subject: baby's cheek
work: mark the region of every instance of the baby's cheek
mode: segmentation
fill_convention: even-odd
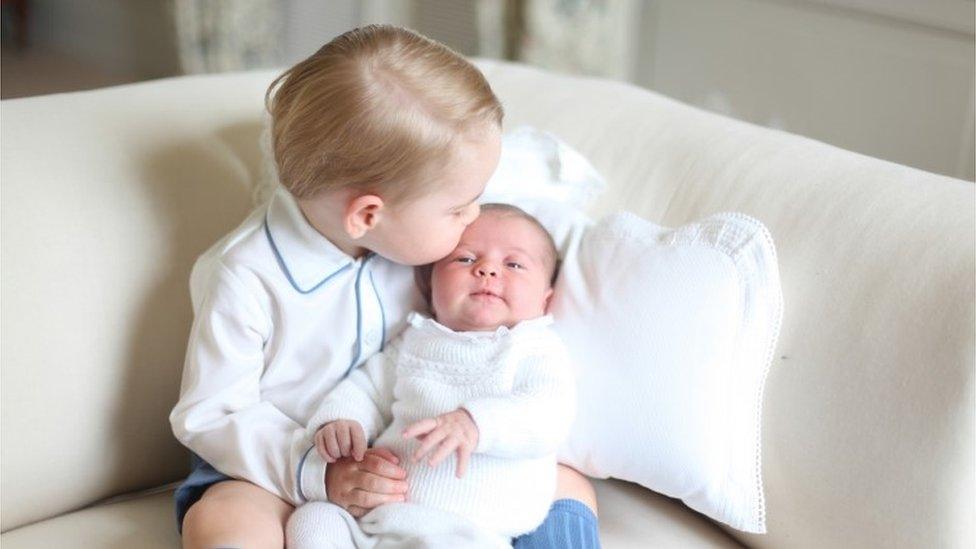
[[[450,302],[451,296],[447,290],[447,284],[443,282],[435,285],[432,294],[432,309],[438,318],[444,318],[450,314]]]
[[[524,320],[544,315],[546,302],[544,298],[545,292],[540,292],[533,288],[532,290],[523,292],[516,296],[516,301],[512,308],[520,320]]]

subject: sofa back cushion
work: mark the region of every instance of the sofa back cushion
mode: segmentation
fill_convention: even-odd
[[[167,80],[103,90],[6,101],[2,103],[2,364],[2,530],[119,494],[175,481],[188,471],[188,454],[173,438],[167,417],[176,400],[191,317],[188,283],[191,264],[212,242],[239,223],[251,206],[249,188],[258,172],[261,96],[272,75]]]

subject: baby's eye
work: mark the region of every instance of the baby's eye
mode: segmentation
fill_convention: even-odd
[[[525,267],[521,263],[515,262],[509,262],[508,261],[507,266],[514,269],[524,269]]]
[[[474,258],[470,257],[460,257],[454,260],[457,262],[466,264],[470,264],[474,262]]]

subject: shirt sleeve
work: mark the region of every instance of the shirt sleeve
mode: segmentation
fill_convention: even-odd
[[[568,354],[562,345],[554,345],[543,353],[532,353],[520,360],[515,375],[512,395],[476,399],[466,402],[462,407],[470,413],[479,431],[479,440],[475,452],[507,458],[533,458],[555,453],[568,434],[574,418],[575,408],[575,384],[569,362]]]
[[[362,424],[367,440],[372,442],[392,420],[391,409],[394,397],[395,371],[395,346],[386,351],[375,354],[359,367],[354,370],[328,394],[313,415],[308,425],[308,434],[310,439],[323,424],[340,419],[353,420]]]
[[[272,327],[270,315],[241,280],[223,265],[217,265],[204,283],[200,281],[203,295],[194,297],[195,317],[189,340],[179,400],[169,417],[176,439],[227,476],[250,481],[296,506],[309,499],[325,499],[325,464],[316,454],[303,426],[261,397],[260,382],[265,364],[263,346],[270,336]]]

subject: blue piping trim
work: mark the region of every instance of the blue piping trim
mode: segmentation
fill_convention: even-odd
[[[304,465],[309,453],[316,447],[313,445],[306,451],[301,459],[297,469],[297,473],[296,478],[298,490],[298,495],[302,498],[303,502],[309,502],[303,491],[302,484],[302,474]]]
[[[369,271],[370,281],[375,295],[380,307],[381,317],[381,341],[380,352],[383,351],[385,346],[386,332],[385,326],[386,322],[385,312],[383,304],[376,287],[374,279],[372,274],[372,270]]]
[[[264,228],[266,236],[279,265],[286,277],[295,290],[302,294],[307,294],[312,293],[334,277],[352,266],[352,263],[348,263],[336,271],[329,275],[320,282],[307,290],[302,290],[293,278],[282,257],[271,234],[266,217],[264,223]]]
[[[354,356],[344,376],[348,375],[358,362],[361,354],[361,341],[362,321],[361,298],[360,283],[362,273],[368,262],[374,255],[371,251],[363,259],[356,276],[355,285],[356,308],[357,316],[356,324],[357,332]]]

